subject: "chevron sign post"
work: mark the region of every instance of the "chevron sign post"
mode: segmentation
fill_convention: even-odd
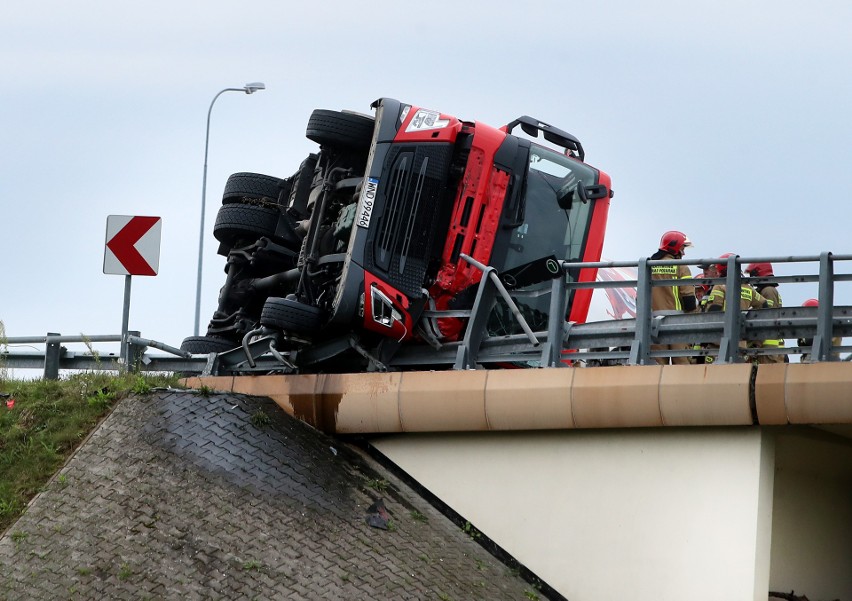
[[[159,264],[159,257],[162,222],[161,217],[112,215],[107,217],[106,242],[103,269],[104,274],[126,275],[122,324],[122,340],[120,357],[127,365],[129,354],[129,340],[128,333],[131,281],[133,275],[141,275],[152,276],[157,275]]]
[[[107,219],[106,243],[103,272],[106,274],[155,276],[158,270],[162,221],[160,217],[111,215]]]

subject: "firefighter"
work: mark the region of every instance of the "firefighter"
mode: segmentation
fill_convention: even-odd
[[[755,289],[765,298],[772,303],[771,307],[778,308],[782,307],[782,299],[777,289],[778,283],[760,279],[753,285]],[[758,278],[766,278],[774,276],[773,268],[770,262],[763,262],[759,263],[752,263],[747,266],[745,271],[748,276]],[[784,348],[784,339],[768,339],[768,340],[749,342],[749,348]],[[758,355],[754,358],[757,364],[782,363],[789,361],[787,355]]]
[[[679,285],[669,286],[656,286],[651,289],[651,306],[652,312],[664,311],[669,312],[694,312],[696,308],[695,286],[688,282]],[[686,248],[692,245],[686,235],[679,231],[668,231],[662,235],[658,250],[651,256],[651,260],[669,260],[682,258]],[[651,266],[651,280],[692,280],[692,274],[686,265]],[[670,359],[672,364],[689,364],[689,357],[657,357],[656,361],[660,364],[668,364]],[[652,345],[651,350],[686,350],[690,345],[681,343],[666,345]]]
[[[771,303],[751,286],[748,284],[742,284],[740,294],[740,310],[767,308],[771,308]],[[715,284],[708,295],[707,312],[722,311],[726,309],[726,284]],[[727,259],[736,254],[732,253],[725,253],[718,258],[722,261],[713,265],[715,267],[719,277],[727,277]],[[706,363],[712,363],[715,358],[707,356]],[[746,347],[745,341],[740,341],[739,345],[742,349]],[[718,348],[715,344],[711,346]]]
[[[797,341],[798,345],[801,346],[811,347],[813,344],[813,339],[809,338],[802,338]],[[818,307],[819,305],[818,299],[812,298],[805,301],[802,305],[804,307]],[[842,337],[832,337],[832,347],[837,347],[842,345]],[[805,363],[807,362],[811,362],[811,352],[801,354],[801,362]],[[839,353],[835,352],[831,352],[831,360],[839,360]]]

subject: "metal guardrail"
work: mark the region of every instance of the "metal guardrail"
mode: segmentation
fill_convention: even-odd
[[[445,317],[468,317],[468,325],[463,340],[445,344],[403,346],[385,366],[364,352],[354,335],[324,342],[299,351],[303,364],[317,361],[351,347],[366,355],[373,369],[386,369],[445,366],[461,370],[505,362],[538,366],[592,365],[623,364],[645,365],[656,362],[657,358],[675,356],[712,357],[716,363],[736,363],[771,354],[807,354],[810,361],[838,361],[841,353],[852,353],[852,346],[833,345],[833,338],[852,336],[852,306],[835,306],[835,284],[852,281],[852,273],[836,273],[836,264],[852,261],[852,255],[821,254],[817,256],[729,257],[726,278],[696,278],[695,284],[723,284],[732,291],[758,279],[776,283],[817,283],[819,307],[794,307],[741,311],[738,302],[728,303],[724,312],[681,314],[655,314],[650,311],[652,287],[681,285],[685,280],[651,280],[651,268],[660,265],[695,265],[719,262],[718,258],[657,261],[643,258],[633,262],[560,262],[563,274],[552,281],[547,329],[533,332],[493,268],[469,261],[484,272],[472,310],[446,312]],[[128,332],[128,336],[63,336],[52,332],[44,336],[9,338],[0,342],[0,366],[16,369],[44,369],[44,378],[57,378],[61,369],[155,371],[219,375],[294,370],[292,356],[276,350],[275,336],[260,336],[228,352],[206,355],[193,355],[165,344],[139,337],[139,332]],[[571,292],[579,289],[632,288],[636,290],[636,318],[575,324],[551,316],[564,316]],[[741,275],[740,265],[757,262],[814,264],[818,267],[809,273],[752,278]],[[571,280],[582,268],[637,267],[637,280],[577,282]],[[503,336],[488,335],[487,319],[498,302],[507,303],[522,333]],[[741,348],[740,342],[770,339],[810,339],[812,345],[775,348]],[[673,351],[654,350],[653,345],[706,343],[705,348]],[[93,351],[91,343],[120,342],[120,355]],[[23,352],[8,348],[23,344],[45,344],[45,352]],[[62,343],[84,343],[90,352],[70,352]],[[151,346],[171,354],[166,356],[150,355],[145,351]]]
[[[682,285],[690,280],[652,280],[651,267],[662,265],[684,265],[719,264],[718,258],[655,261],[643,258],[637,261],[560,263],[566,273],[577,273],[584,268],[635,267],[638,275],[637,280],[593,282],[565,282],[563,277],[553,280],[550,315],[564,315],[568,296],[572,290],[634,287],[636,291],[636,318],[584,324],[567,324],[549,318],[547,333],[535,333],[544,342],[540,353],[525,347],[519,337],[483,338],[478,347],[466,339],[460,343],[454,364],[455,368],[470,368],[483,361],[513,361],[512,357],[524,356],[528,360],[538,354],[538,365],[563,366],[566,358],[576,361],[590,360],[638,365],[654,363],[658,357],[675,356],[713,357],[717,363],[736,363],[759,355],[780,354],[807,354],[810,361],[838,361],[840,352],[852,352],[852,346],[834,346],[833,338],[852,335],[852,307],[834,306],[834,292],[836,283],[852,281],[852,273],[836,273],[836,263],[852,261],[852,255],[835,255],[826,252],[812,256],[728,257],[725,278],[695,278],[695,284],[724,284],[728,290],[739,290],[741,286],[758,281],[778,283],[817,283],[819,307],[799,307],[742,311],[738,301],[727,303],[724,313],[656,314],[651,311],[651,291],[653,287]],[[740,269],[743,264],[764,262],[776,265],[791,263],[817,264],[819,268],[809,273],[753,278],[742,276]],[[813,340],[810,346],[792,346],[778,349],[764,348],[742,349],[739,342],[789,338]],[[653,351],[652,344],[705,343],[716,344],[718,348],[678,351]],[[491,307],[474,307],[473,313],[491,311]],[[481,286],[490,285],[484,277]],[[569,358],[564,351],[573,351]]]
[[[10,337],[0,340],[0,367],[12,369],[42,369],[44,379],[57,379],[61,370],[155,371],[160,372],[200,373],[207,362],[207,357],[199,357],[157,341],[141,338],[138,331],[130,331],[127,336],[115,335],[70,336],[57,333],[48,333],[43,336]],[[98,351],[92,347],[97,343],[120,343],[120,352]],[[21,351],[14,347],[22,345],[43,345],[44,351]],[[171,354],[162,356],[150,355],[145,352],[148,347],[159,349]],[[88,351],[70,351],[64,344],[84,344]]]
[[[657,315],[651,311],[651,292],[653,287],[683,285],[684,279],[652,280],[651,271],[653,266],[719,264],[719,258],[664,260],[641,259],[621,262],[560,262],[565,276],[553,280],[547,330],[533,333],[541,346],[530,345],[527,335],[489,336],[484,333],[484,325],[497,300],[492,273],[485,270],[469,322],[480,326],[468,329],[463,341],[446,344],[439,349],[404,348],[390,364],[394,366],[414,366],[427,362],[468,369],[484,364],[507,362],[546,366],[560,366],[579,363],[642,365],[656,363],[657,358],[676,356],[711,357],[718,363],[734,363],[752,359],[760,355],[786,354],[808,354],[808,361],[838,361],[840,352],[852,352],[852,346],[835,346],[832,339],[852,335],[852,306],[834,306],[835,283],[852,281],[852,274],[835,272],[836,263],[852,261],[852,255],[836,255],[826,252],[815,256],[728,257],[725,278],[696,278],[694,283],[708,285],[723,284],[731,291],[758,280],[777,284],[817,282],[819,307],[795,307],[742,311],[738,302],[727,303],[725,312]],[[636,318],[579,324],[567,323],[549,316],[566,314],[567,299],[574,289],[634,288],[636,292]],[[740,266],[757,262],[814,264],[818,267],[809,273],[752,278],[742,276]],[[569,281],[567,276],[585,268],[637,268],[637,280],[583,282]],[[740,341],[791,339],[812,339],[811,345],[776,348],[740,348]],[[707,343],[708,348],[673,351],[653,350],[653,345]]]

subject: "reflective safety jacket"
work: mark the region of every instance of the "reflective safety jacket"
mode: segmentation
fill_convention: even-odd
[[[651,311],[673,310],[684,311],[681,298],[695,295],[695,285],[685,283],[680,285],[670,286],[656,286],[652,288]],[[670,265],[666,266],[651,266],[651,280],[683,280],[692,279],[692,275],[687,265]],[[660,260],[674,259],[673,255],[665,254]]]
[[[770,308],[773,306],[772,302],[766,298],[749,285],[744,284],[741,288],[740,301],[740,309],[745,310],[751,309]],[[707,305],[709,311],[711,306],[719,306],[724,311],[726,307],[726,286],[722,284],[713,286],[708,296],[709,299]]]

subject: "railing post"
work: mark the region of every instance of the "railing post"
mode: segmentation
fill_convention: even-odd
[[[471,313],[462,342],[458,349],[454,369],[458,370],[473,369],[476,363],[478,351],[486,332],[487,320],[496,303],[496,290],[489,276],[493,268],[485,267],[478,287]]]
[[[562,276],[552,279],[552,286],[548,322],[548,334],[547,341],[542,352],[542,364],[548,367],[567,367],[562,362],[562,349],[564,340],[567,296],[564,266],[560,265]]]
[[[123,338],[122,344],[125,348],[125,364],[128,372],[133,373],[138,370],[140,360],[145,348],[144,346],[137,344],[132,340],[135,338],[139,338],[142,334],[138,331],[127,331]]]
[[[725,304],[725,312],[723,324],[723,332],[720,342],[719,355],[716,362],[721,364],[730,363],[737,363],[739,359],[738,352],[741,329],[741,309],[742,281],[738,261],[738,255],[733,255],[727,258],[727,266]]]
[[[59,376],[60,357],[62,352],[61,344],[57,341],[51,341],[51,337],[57,337],[62,334],[56,333],[48,332],[46,337],[45,356],[43,376],[44,380],[57,380]]]
[[[811,354],[819,361],[830,361],[836,358],[832,352],[833,322],[834,288],[834,274],[832,252],[823,252],[820,256],[820,267],[818,287],[819,306],[817,313],[817,332],[813,339]]]
[[[646,365],[650,363],[651,297],[651,269],[646,258],[640,258],[637,265],[638,276],[636,302],[637,302],[635,334],[631,347],[628,363],[638,365]]]

